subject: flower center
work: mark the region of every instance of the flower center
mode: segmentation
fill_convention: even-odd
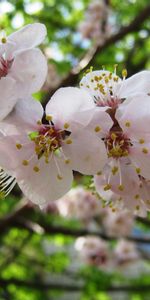
[[[59,148],[61,147],[62,141],[65,137],[66,136],[65,131],[59,130],[54,127],[54,126],[49,125],[47,126],[42,126],[42,128],[38,131],[40,132],[32,133],[30,136],[31,140],[34,141],[35,145],[35,152],[39,160],[41,157],[45,157],[45,162],[49,163],[49,158],[50,154],[54,152],[56,153]]]
[[[11,63],[13,63],[7,60],[5,60],[1,55],[0,60],[0,79],[3,77],[7,76],[9,70],[11,66]]]
[[[106,137],[105,142],[105,143],[107,150],[108,157],[112,157],[116,159],[121,157],[128,156],[129,152],[129,149],[131,145],[130,139],[129,139],[121,132],[112,132]]]

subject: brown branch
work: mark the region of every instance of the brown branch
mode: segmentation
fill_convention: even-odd
[[[66,290],[71,291],[75,291],[82,290],[83,286],[84,285],[78,284],[73,284],[54,282],[48,282],[32,281],[27,281],[13,278],[7,279],[0,278],[0,288],[3,288],[9,285],[13,285],[21,287],[25,287],[38,290],[53,289]]]
[[[13,285],[21,287],[26,287],[31,289],[42,290],[49,290],[51,289],[73,291],[81,291],[86,287],[82,285],[84,284],[71,284],[59,282],[47,282],[33,281],[29,281],[12,278],[8,279],[0,278],[0,288],[2,288],[6,287],[10,285]],[[119,292],[121,291],[124,292],[138,292],[143,293],[150,292],[150,285],[115,285],[111,286],[99,286],[99,291]]]
[[[45,215],[39,210],[37,210],[37,212],[35,207],[31,207],[26,203],[23,201],[13,212],[2,219],[0,221],[0,231],[1,235],[3,234],[13,227],[13,226],[19,228],[27,229],[29,232],[39,234],[44,234],[44,233],[52,235],[58,234],[63,234],[68,236],[77,237],[87,235],[95,235],[100,237],[106,240],[115,240],[118,238],[116,237],[111,237],[105,234],[104,232],[100,231],[90,231],[85,228],[77,229],[69,228],[61,226],[57,226],[52,224],[47,223]],[[135,236],[131,235],[133,236],[127,236],[126,239],[137,243],[141,243],[150,244],[150,236],[144,235],[146,236]],[[149,225],[149,220],[140,218],[137,219],[139,220],[143,220],[143,222],[147,225]],[[34,220],[36,216],[36,223]]]
[[[119,32],[113,35],[106,40],[103,45],[94,48],[87,53],[83,59],[82,58],[76,67],[75,67],[61,83],[57,88],[57,89],[61,87],[71,86],[75,85],[78,81],[78,77],[80,72],[91,65],[95,60],[96,58],[104,49],[120,40],[130,33],[135,32],[139,29],[141,25],[150,15],[150,4],[149,4],[141,11],[129,25],[121,28]],[[44,107],[48,101],[52,95],[53,95],[56,90],[56,88],[54,88],[49,91],[49,92],[45,97],[43,103]]]
[[[14,220],[12,225],[18,227],[26,229],[30,231],[31,232],[36,233],[38,232],[34,230],[34,227],[38,226],[41,228],[41,232],[39,233],[42,233],[42,228],[44,231],[43,233],[53,235],[58,234],[62,234],[67,236],[76,237],[90,235],[95,235],[108,241],[112,241],[118,239],[118,237],[111,237],[105,234],[104,232],[100,231],[90,231],[85,228],[78,229],[68,228],[66,227],[53,225],[46,222],[45,223],[45,218],[38,216],[37,220],[37,224],[32,222],[27,219],[23,218],[20,218],[20,217]],[[134,235],[125,237],[127,240],[138,243],[150,244],[150,236],[139,236],[141,237],[133,236]]]

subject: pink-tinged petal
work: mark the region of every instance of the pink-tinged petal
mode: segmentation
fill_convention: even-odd
[[[147,210],[146,206],[141,198],[140,192],[140,188],[136,191],[134,189],[134,193],[131,193],[130,188],[134,188],[130,185],[129,188],[129,192],[125,194],[123,192],[123,195],[116,193],[111,190],[105,190],[106,184],[106,179],[104,174],[97,176],[99,175],[94,176],[94,183],[96,190],[101,198],[106,202],[106,205],[110,203],[110,207],[116,211],[118,208],[122,210],[128,209],[130,211],[129,212],[133,213],[142,217],[145,217],[146,215],[146,210]],[[139,193],[135,194],[135,192],[137,192]]]
[[[63,128],[63,127],[66,122],[69,126],[68,129],[71,128],[71,124],[74,122],[82,125],[85,126],[87,125],[93,114],[93,109],[95,106],[92,99],[86,91],[81,90],[78,88],[70,87],[66,87],[68,88],[61,88],[58,90],[56,92],[52,97],[48,103],[46,107],[46,115],[51,116],[53,121],[58,127]]]
[[[22,166],[22,162],[25,160],[30,160],[34,153],[34,149],[35,147],[34,143],[30,140],[26,134],[22,135],[15,135],[5,136],[0,138],[0,164],[3,169],[8,171],[11,175],[14,175],[14,172]]]
[[[12,44],[10,45],[12,46],[8,45],[6,54],[8,58],[12,53],[16,52],[35,47],[42,43],[47,33],[46,28],[44,24],[36,23],[33,24],[29,24],[24,27],[21,29],[11,34],[8,38],[8,44]]]
[[[6,171],[11,175],[15,177],[20,187],[28,199],[29,199],[35,203],[41,205],[45,204],[46,202],[55,200],[61,197],[68,192],[71,187],[72,181],[73,180],[72,171],[69,166],[63,161],[65,160],[53,155],[47,164],[42,156],[39,160],[35,152],[35,144],[25,135],[18,135],[16,136],[5,137],[0,139],[0,163],[2,167]]]
[[[19,130],[27,129],[31,131],[36,130],[38,126],[37,127],[37,122],[42,120],[43,114],[43,108],[40,102],[35,100],[31,97],[26,97],[28,98],[20,99],[19,100],[10,114],[7,116],[3,122],[3,123],[7,125],[7,124],[16,126],[18,129]],[[9,128],[8,126],[7,134],[9,134]]]
[[[141,177],[141,183],[140,194],[142,199],[146,206],[147,210],[149,210],[150,212],[150,182],[149,180],[145,180],[145,179]]]
[[[117,89],[119,83],[121,83],[121,79],[114,73],[104,70],[99,70],[101,71],[95,71],[87,73],[82,79],[80,83],[80,87],[83,89],[87,90],[89,94],[93,97],[93,100],[97,99],[102,96],[102,98],[108,100],[108,94],[110,97],[109,90],[110,92],[110,87],[112,87],[112,92],[115,97]],[[97,89],[97,84],[98,84],[102,85],[104,89],[104,93],[101,92],[100,89]],[[108,79],[110,80],[106,80],[106,76]],[[114,78],[116,79],[118,80],[114,80]]]
[[[126,207],[129,211],[134,213],[134,214],[139,216],[142,217],[146,217],[147,215],[147,208],[144,202],[140,197],[138,199],[134,199],[136,198],[130,196],[126,196],[125,198],[124,196],[124,207]]]
[[[17,55],[13,63],[8,76],[14,77],[17,82],[18,86],[18,94],[22,96],[26,94],[31,94],[38,91],[42,86],[43,85],[47,75],[47,62],[45,57],[39,49],[31,49],[23,51]]]
[[[96,133],[98,137],[99,136],[103,136],[107,134],[112,126],[113,126],[113,122],[111,118],[108,113],[105,112],[100,110],[99,107],[95,107],[95,108],[92,119],[90,120],[88,126],[87,124],[86,129],[88,129]]]
[[[121,196],[125,196],[129,194],[134,196],[138,193],[139,189],[140,181],[135,169],[127,160],[123,158],[118,160],[112,159],[110,160],[109,164],[107,164],[99,176],[99,182],[103,183],[103,187],[104,191],[108,189]]]
[[[104,188],[106,184],[106,179],[104,175],[103,176],[103,172],[102,175],[95,175],[94,178],[94,185],[96,189],[97,192],[102,199],[108,203],[109,203],[109,202],[114,200],[114,202],[117,198],[117,197],[113,191],[109,189],[110,190],[104,190]]]
[[[120,88],[118,91],[118,97],[123,98],[127,98],[134,94],[143,93],[147,94],[150,93],[150,85],[149,83],[150,71],[142,71],[125,80],[120,84]]]
[[[110,169],[111,173],[110,181],[111,189],[116,193],[121,195],[131,195],[135,196],[138,193],[139,189],[140,182],[135,168],[129,163],[127,159],[121,158],[120,158],[117,165],[117,161],[116,161],[113,159],[110,164],[111,170]],[[117,169],[118,167],[118,171]]]
[[[140,175],[141,175],[147,179],[150,179],[150,143],[148,144],[144,144],[140,145],[136,144],[131,147],[130,150],[130,158],[132,162],[139,171]]]
[[[89,131],[85,130],[82,130],[72,134],[68,138],[72,143],[67,144],[67,142],[63,144],[62,148],[65,155],[70,161],[70,165],[72,169],[88,175],[93,175],[97,173],[100,169],[102,169],[105,164],[107,160],[107,155],[104,143],[101,139],[94,134]]]
[[[4,77],[0,79],[0,121],[2,120],[10,113],[17,101],[16,91],[15,82],[12,78]]]
[[[58,170],[55,163],[54,159],[52,158],[48,165],[45,163],[44,159],[40,159],[38,162],[36,160],[32,159],[29,166],[25,167],[25,176],[26,177],[21,180],[18,179],[18,184],[25,195],[25,196],[33,202],[39,205],[43,205],[50,201],[53,201],[58,199],[68,192],[71,187],[72,182],[73,178],[71,169],[67,167],[64,161],[60,159],[57,158],[57,163],[61,172],[62,176],[61,178],[58,178]],[[35,163],[37,167],[37,163],[38,163],[39,172],[35,172],[33,169],[35,165]],[[23,173],[23,169],[22,167],[22,171]]]
[[[129,137],[130,136],[139,135],[141,131],[143,135],[149,133],[150,115],[150,96],[148,96],[144,94],[139,94],[141,95],[135,95],[131,97],[130,98],[130,102],[127,104],[120,105],[117,111],[116,116],[117,121],[118,119],[119,124],[125,133],[127,133]]]

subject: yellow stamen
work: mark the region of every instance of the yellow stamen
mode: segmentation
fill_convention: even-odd
[[[18,144],[17,142],[16,147],[19,151],[22,147],[23,146],[19,143]]]
[[[35,172],[39,172],[40,170],[38,166],[34,166],[33,169]]]
[[[122,191],[124,190],[124,186],[122,184],[118,186],[118,188],[121,192]]]
[[[25,167],[26,166],[29,164],[28,160],[23,160],[22,163]]]
[[[72,144],[72,140],[71,139],[67,139],[66,142],[66,144]]]
[[[94,130],[96,131],[94,132],[98,132],[102,130],[101,129],[99,126],[96,126]]]
[[[68,129],[69,128],[69,124],[67,123],[65,123],[64,126],[65,129]]]
[[[126,127],[130,127],[131,125],[131,124],[128,120],[125,124]]]
[[[48,115],[46,117],[47,122],[48,121],[52,121],[52,116]]]
[[[146,154],[148,153],[148,149],[147,148],[143,148],[142,151],[145,155]]]

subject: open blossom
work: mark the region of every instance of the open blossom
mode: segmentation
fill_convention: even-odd
[[[114,253],[116,257],[117,264],[120,265],[131,263],[138,260],[140,258],[140,254],[136,248],[136,245],[132,242],[130,242],[124,239],[120,239],[122,240],[118,241],[117,245],[116,245]]]
[[[134,218],[132,214],[128,211],[119,209],[113,212],[109,209],[108,209],[103,220],[103,225],[107,235],[112,236],[119,237],[123,236],[124,237],[130,235],[131,232],[133,228],[134,222]]]
[[[103,168],[107,158],[105,154],[103,155],[105,145],[96,135],[93,127],[93,120],[95,113],[95,108],[90,96],[84,91],[81,92],[78,88],[62,88],[56,92],[46,106],[46,124],[42,124],[43,110],[41,104],[31,99],[20,100],[13,111],[5,121],[7,124],[7,132],[9,132],[9,121],[10,123],[10,132],[12,124],[16,125],[18,129],[18,134],[8,134],[0,139],[0,164],[4,170],[16,178],[17,182],[24,193],[30,200],[38,204],[42,205],[51,200],[55,200],[61,197],[70,189],[72,181],[72,170],[76,170],[84,174],[96,174],[100,164]],[[99,117],[103,119],[106,112],[100,112]],[[91,131],[90,129],[90,121],[91,123]]]
[[[18,99],[31,94],[38,91],[42,86],[46,78],[47,72],[47,63],[45,58],[41,51],[35,47],[39,45],[44,39],[46,34],[46,29],[44,25],[39,23],[28,25],[16,32],[7,37],[3,36],[0,41],[0,87],[1,101],[0,120],[4,119],[10,112],[12,110]]]
[[[95,105],[102,109],[109,109],[107,108],[115,109],[123,103],[127,104],[126,103],[132,99],[136,99],[137,94],[148,94],[150,91],[150,85],[148,79],[150,75],[150,71],[143,71],[138,73],[127,79],[125,79],[127,75],[127,71],[125,70],[122,71],[123,79],[120,78],[116,73],[116,68],[114,73],[110,72],[106,70],[94,71],[89,71],[82,79],[79,86],[83,89],[86,89],[93,98]]]
[[[75,245],[75,249],[78,251],[80,256],[85,263],[99,267],[104,269],[109,268],[110,264],[111,261],[109,248],[107,242],[106,242],[100,238],[99,238],[95,236],[88,236],[86,237],[79,237],[76,241]]]
[[[86,12],[84,20],[79,25],[79,30],[84,38],[93,39],[95,43],[99,44],[98,45],[102,44],[108,35],[109,34],[108,25],[108,9],[106,4],[105,1],[101,0],[102,1],[93,0],[95,1],[91,1]]]
[[[91,191],[86,190],[82,187],[76,187],[78,188],[71,189],[69,192],[56,202],[57,207],[60,214],[65,217],[69,217],[76,218],[80,220],[87,221],[91,220],[93,217],[98,215],[101,213],[102,207],[101,203],[97,198],[97,197],[90,192]]]
[[[150,74],[149,71],[144,71],[137,74],[126,80],[126,70],[123,71],[123,81],[115,74],[104,70],[102,71],[91,71],[82,78],[80,86],[92,96],[97,110],[106,111],[110,116],[113,122],[113,124],[109,131],[104,132],[100,131],[96,134],[105,142],[105,149],[108,159],[104,168],[100,169],[95,179],[96,188],[101,197],[107,201],[116,198],[118,202],[122,200],[127,208],[140,214],[145,214],[146,209],[149,209],[149,199],[145,199],[141,194],[142,178],[149,180],[150,178],[150,158],[149,160],[150,146],[149,123],[150,119],[149,110],[150,110],[149,103],[150,96],[149,95],[150,87],[148,78]],[[106,193],[106,200],[104,197]],[[142,100],[142,107],[141,104],[141,98]]]

